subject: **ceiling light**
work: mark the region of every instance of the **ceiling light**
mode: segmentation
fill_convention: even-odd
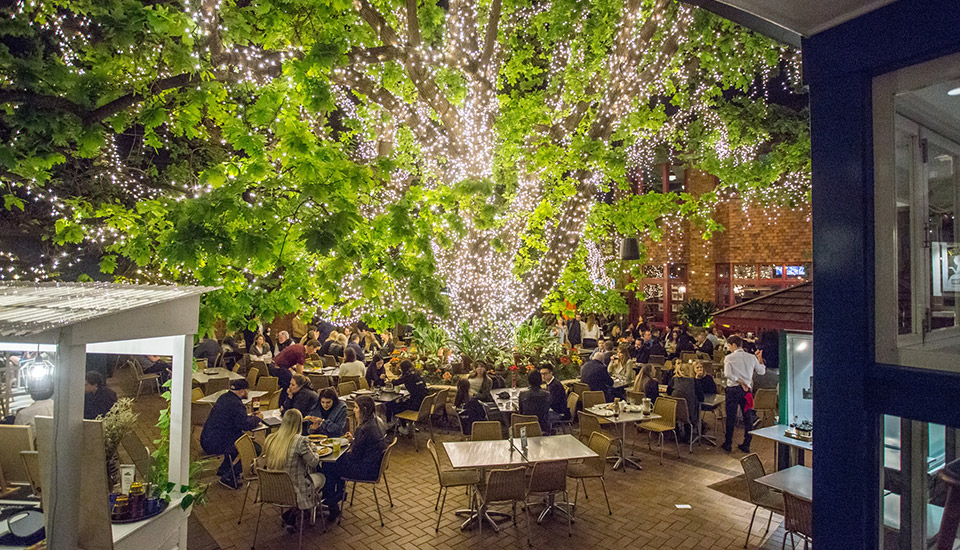
[[[949,96],[956,96],[960,95],[960,87],[956,87],[948,91],[947,94]]]

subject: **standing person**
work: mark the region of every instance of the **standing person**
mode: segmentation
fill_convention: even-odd
[[[366,369],[365,376],[367,383],[370,388],[384,386],[386,381],[386,371],[384,365],[384,358],[379,355],[374,355]]]
[[[307,415],[314,407],[318,398],[318,394],[311,387],[311,383],[308,377],[301,374],[293,374],[286,392],[287,397],[281,406],[281,410],[286,411],[286,410],[295,409],[299,410],[302,415]]]
[[[214,404],[202,429],[200,439],[201,447],[206,454],[223,454],[224,458],[218,470],[221,484],[228,488],[239,489],[240,465],[232,463],[238,452],[233,444],[244,432],[254,429],[259,424],[262,417],[259,412],[254,415],[248,415],[243,400],[249,396],[249,386],[245,378],[231,382],[230,390],[223,393]]]
[[[602,336],[600,325],[597,322],[596,315],[591,312],[586,323],[581,322],[581,332],[583,348],[591,350],[597,348],[598,343]]]
[[[550,394],[542,389],[542,376],[538,370],[533,370],[528,375],[528,380],[529,388],[519,393],[519,413],[525,415],[535,415],[538,419],[542,432],[545,434],[549,433],[550,425],[549,414],[551,403],[551,398]]]
[[[556,421],[569,419],[571,414],[567,406],[566,391],[562,384],[554,375],[554,367],[549,363],[543,363],[540,367],[541,378],[545,386],[546,391],[550,394],[550,410],[548,414],[551,423]]]
[[[281,406],[286,398],[287,392],[294,369],[297,374],[302,374],[305,361],[307,356],[316,352],[319,347],[319,342],[312,340],[305,345],[297,344],[292,344],[274,358],[274,368],[270,371],[272,376],[278,377],[278,385],[281,392],[280,396]]]
[[[724,375],[726,379],[725,398],[726,427],[725,434],[725,441],[722,447],[726,452],[731,452],[738,406],[743,413],[744,431],[744,441],[738,448],[745,453],[750,453],[751,430],[753,425],[752,418],[754,414],[751,409],[746,408],[746,395],[752,388],[754,374],[764,374],[766,369],[762,361],[762,352],[758,351],[755,355],[751,355],[742,349],[742,339],[736,334],[727,339],[726,343],[731,352],[724,359]]]
[[[301,435],[302,417],[301,412],[296,409],[290,409],[284,413],[278,431],[268,436],[264,444],[261,460],[265,468],[271,470],[283,470],[290,474],[297,500],[297,507],[288,509],[281,514],[282,521],[288,529],[295,527],[300,516],[300,511],[313,509],[318,504],[317,488],[324,485],[324,475],[315,471],[319,463],[317,450],[307,437]]]
[[[308,423],[306,427],[309,434],[321,434],[330,437],[340,437],[346,432],[348,410],[345,402],[341,401],[334,389],[328,387],[321,390],[318,402],[308,414],[304,417],[304,421]]]
[[[572,347],[580,346],[582,343],[582,337],[581,333],[582,329],[581,314],[577,312],[574,319],[567,324],[567,337],[568,341]]]
[[[371,396],[363,395],[356,398],[354,409],[357,425],[355,433],[348,432],[344,435],[351,443],[349,449],[340,456],[335,463],[325,463],[323,469],[326,479],[326,483],[323,489],[323,501],[329,509],[328,521],[333,522],[340,514],[340,502],[343,498],[345,487],[343,477],[362,480],[375,480],[378,476],[381,463],[386,447],[384,432],[379,419],[375,416],[375,404]]]
[[[107,386],[103,376],[100,372],[94,371],[88,371],[85,376],[84,419],[91,420],[106,414],[113,406],[117,401],[117,394]]]
[[[557,320],[557,324],[552,328],[552,334],[557,340],[560,346],[564,346],[566,342],[566,330],[567,332],[566,324],[562,316],[558,316],[556,320]]]

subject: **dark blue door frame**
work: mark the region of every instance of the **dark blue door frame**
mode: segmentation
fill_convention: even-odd
[[[816,441],[814,448],[814,536],[817,548],[879,549],[880,414],[892,414],[910,419],[960,426],[960,376],[874,363],[874,262],[872,80],[874,76],[960,51],[960,0],[902,0],[812,37],[803,41],[804,75],[810,89],[812,134],[813,206],[814,329],[816,344],[814,349],[816,398],[814,406]]]

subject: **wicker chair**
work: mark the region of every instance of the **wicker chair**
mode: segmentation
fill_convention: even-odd
[[[191,402],[195,402],[204,397],[204,393],[202,389],[198,387],[194,387],[196,388],[192,388]]]
[[[519,438],[521,428],[525,428],[526,437],[539,437],[543,435],[539,422],[534,422],[524,422],[516,423],[511,426],[511,430],[515,438]]]
[[[678,460],[680,457],[679,442],[677,438],[676,426],[677,404],[678,402],[674,399],[663,397],[659,397],[654,404],[653,413],[661,416],[661,419],[647,421],[638,425],[640,429],[648,432],[648,448],[652,449],[651,445],[652,433],[659,433],[660,455],[660,464],[663,465],[663,437],[665,432],[673,432],[677,448]]]
[[[570,417],[565,420],[560,420],[554,421],[551,425],[551,430],[555,433],[557,433],[558,428],[568,427],[572,433],[573,427],[573,421],[577,412],[577,408],[581,397],[577,393],[570,392],[567,396],[567,409],[570,413]]]
[[[237,524],[241,523],[250,488],[253,482],[258,480],[257,475],[256,464],[257,454],[251,436],[245,433],[235,441],[235,446],[238,452],[237,459],[241,465],[242,481],[246,486],[242,505]]]
[[[316,391],[318,391],[331,385],[329,379],[326,375],[311,373],[307,375],[311,383],[311,388]]]
[[[442,418],[445,422],[449,417],[447,410],[449,390],[445,389],[439,389],[436,393],[432,407],[431,418],[431,425],[436,421],[440,421]]]
[[[429,438],[431,441],[434,437],[432,421],[432,416],[433,406],[436,400],[438,394],[434,393],[425,397],[421,403],[418,411],[404,411],[396,415],[397,418],[410,424],[410,434],[414,441],[415,445],[415,450],[419,452],[418,442],[416,436],[416,430],[415,428],[417,424],[425,425],[429,432]]]
[[[590,391],[589,385],[580,382],[576,382],[571,385],[571,391],[576,394],[582,397],[584,392]]]
[[[695,440],[693,420],[690,413],[690,409],[686,399],[681,397],[670,397],[677,402],[676,411],[676,421],[680,424],[687,425],[689,428],[688,437],[689,435],[690,452],[692,453],[694,438]]]
[[[807,550],[812,538],[812,502],[788,492],[783,492],[784,510],[784,528],[786,532],[790,534],[791,543],[794,547],[794,533],[804,538],[804,550]],[[782,544],[782,549],[785,548],[786,535]]]
[[[139,398],[144,382],[154,385],[158,394],[160,393],[160,387],[159,374],[155,373],[145,374],[142,367],[138,361],[128,361],[134,369],[138,383],[138,387],[136,397]]]
[[[525,504],[527,494],[526,467],[508,469],[495,469],[488,472],[485,480],[480,498],[481,517],[490,504],[510,501],[513,505],[513,514],[514,522],[516,526],[516,507],[517,503]],[[529,507],[523,506],[526,517],[527,537],[528,545],[533,546],[530,537]],[[479,522],[479,534],[482,542],[483,526],[484,520]]]
[[[475,421],[472,426],[471,433],[471,441],[484,441],[499,440],[503,439],[502,427],[499,421]]]
[[[278,391],[279,387],[278,382],[278,378],[271,376],[261,376],[258,380],[256,389],[260,391],[274,392]]]
[[[337,392],[339,397],[344,397],[358,390],[358,385],[352,381],[346,382],[340,382],[337,387]]]
[[[352,383],[354,386],[354,392],[361,388],[361,380],[365,378],[362,376],[340,376],[339,379],[339,385],[337,386],[347,383]]]
[[[193,430],[198,427],[202,429],[212,409],[212,404],[201,402],[191,402],[191,438],[193,435]],[[191,448],[199,448],[199,446],[191,445]]]
[[[604,392],[600,391],[586,391],[581,396],[583,407],[584,409],[588,409],[594,406],[606,403]]]
[[[435,504],[435,510],[437,510],[439,504],[439,512],[434,532],[438,532],[447,493],[449,487],[472,487],[476,485],[480,482],[480,474],[479,470],[471,469],[445,469],[441,467],[439,456],[434,441],[428,439],[427,446],[435,465],[437,471],[440,490],[438,492],[437,501]]]
[[[260,372],[260,368],[252,367],[247,371],[246,379],[250,388],[255,387]]]
[[[534,422],[538,422],[538,417],[534,415],[513,414],[511,417],[511,422],[510,424],[511,428],[516,425],[522,423],[524,424]]]
[[[566,486],[568,463],[565,459],[560,461],[541,462],[535,463],[531,471],[527,493],[527,507],[536,502],[530,502],[530,496],[554,496],[561,493],[564,502],[569,501]],[[572,536],[572,515],[567,512],[568,524],[568,536]],[[541,521],[550,510],[549,507],[544,509],[539,519]],[[552,506],[559,506],[555,502]]]
[[[373,493],[381,526],[385,525],[383,519],[376,490],[377,486],[381,480],[383,481],[387,492],[390,507],[393,507],[392,501],[386,476],[386,471],[389,465],[389,458],[392,451],[396,444],[397,440],[395,437],[387,447],[381,459],[381,465],[376,480],[361,480],[344,477],[343,482],[353,482],[351,493],[350,504],[352,505],[357,483],[368,484],[372,486]],[[342,521],[343,515],[341,514],[338,524]],[[346,491],[342,497],[346,500]],[[345,508],[341,505],[341,509]]]
[[[758,427],[766,426],[768,421],[771,421],[778,412],[778,390],[770,388],[763,388],[755,391],[754,396],[754,410],[760,423]]]
[[[323,367],[336,367],[338,363],[336,358],[332,355],[324,355],[323,360]]]
[[[257,468],[256,473],[259,483],[259,489],[261,500],[252,548],[255,549],[259,529],[259,525],[262,514],[263,504],[269,504],[281,508],[294,508],[298,507],[294,482],[289,473],[281,470],[270,470]],[[302,541],[304,512],[301,508],[298,548],[302,548]],[[313,510],[314,517],[316,513],[316,506]],[[319,486],[317,490],[323,487]]]
[[[747,548],[751,534],[754,521],[758,510],[761,506],[771,512],[763,536],[768,533],[772,519],[773,513],[784,514],[784,503],[782,494],[755,481],[766,474],[762,463],[757,454],[753,453],[742,458],[740,462],[743,469],[748,486],[750,500],[755,506],[751,519],[744,547]]]
[[[224,376],[225,377],[213,377],[209,378],[205,386],[205,394],[210,395],[228,389],[230,383],[229,378]]]
[[[596,478],[600,480],[609,514],[613,515],[605,487],[604,476],[608,455],[613,442],[611,438],[600,432],[593,432],[590,437],[588,445],[598,456],[585,459],[581,462],[568,464],[567,477],[575,479],[577,484],[575,491],[575,496],[573,508],[575,514],[579,487],[582,483],[587,498],[585,479]]]
[[[648,359],[650,363],[659,366],[663,366],[666,360],[666,357],[662,355],[651,355]]]

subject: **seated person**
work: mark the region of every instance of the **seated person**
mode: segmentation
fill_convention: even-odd
[[[266,341],[263,334],[257,333],[254,337],[252,344],[248,350],[251,361],[260,361],[267,365],[271,363],[273,359],[273,353]]]
[[[659,382],[663,385],[669,385],[670,381],[674,374],[674,362],[671,360],[666,360],[661,370],[660,374],[660,378]],[[675,362],[679,365],[679,360]]]
[[[361,395],[356,398],[354,408],[357,426],[355,434],[349,432],[344,435],[352,444],[334,463],[325,463],[322,469],[327,479],[323,489],[323,502],[329,509],[327,521],[332,523],[341,515],[339,506],[345,491],[344,477],[363,480],[374,480],[378,477],[383,455],[387,447],[384,431],[380,420],[375,414],[375,404],[371,396]],[[412,369],[411,363],[408,370]]]
[[[311,383],[308,377],[301,374],[294,374],[291,378],[289,385],[286,391],[287,398],[280,407],[283,412],[292,409],[298,409],[302,415],[307,415],[314,407],[317,401],[318,397],[317,393],[311,388]]]
[[[345,377],[357,377],[361,378],[365,376],[366,372],[366,368],[363,362],[358,359],[355,349],[352,347],[348,347],[345,351],[345,358],[339,369],[339,375],[341,380]]]
[[[519,413],[525,415],[533,415],[537,416],[542,432],[546,435],[550,430],[550,424],[548,416],[548,412],[550,409],[550,394],[542,389],[542,378],[539,370],[533,370],[528,375],[528,379],[529,389],[520,392],[519,397]]]
[[[619,349],[617,355],[612,358],[608,366],[608,371],[613,378],[621,380],[629,385],[634,381],[636,364],[629,354],[629,344],[622,344]]]
[[[712,357],[714,349],[714,345],[712,341],[707,338],[707,332],[703,332],[698,334],[696,340],[696,351],[699,353],[703,353],[710,357]]]
[[[490,402],[494,401],[491,391],[493,388],[493,380],[488,374],[488,369],[485,363],[481,362],[474,363],[474,371],[468,377],[471,396],[476,397],[482,401]]]
[[[321,434],[330,437],[340,437],[346,432],[347,424],[347,408],[346,403],[340,400],[335,390],[328,387],[321,391],[317,403],[304,418],[307,424],[306,431],[310,434]]]
[[[117,400],[117,396],[115,392],[107,386],[102,374],[96,371],[87,371],[85,378],[84,419],[91,420],[106,414],[113,406]]]
[[[645,397],[649,399],[653,402],[659,397],[659,385],[655,375],[655,371],[652,364],[646,364],[642,366],[639,374],[635,380],[633,391],[639,393],[643,393]]]
[[[241,488],[240,477],[240,464],[233,465],[233,461],[238,453],[233,443],[246,431],[252,430],[258,426],[262,417],[260,413],[248,415],[243,400],[249,396],[249,384],[245,378],[231,381],[230,390],[223,393],[214,404],[202,429],[200,439],[201,447],[206,454],[223,454],[224,458],[218,470],[221,484],[228,488],[237,489]]]
[[[28,425],[36,431],[35,418],[38,416],[53,416],[54,408],[54,403],[52,397],[54,393],[54,384],[51,376],[47,375],[37,379],[32,379],[29,383],[29,392],[33,403],[19,410],[16,415],[14,422],[15,425]]]
[[[384,364],[384,358],[379,355],[374,355],[366,368],[365,374],[365,378],[370,388],[381,387],[385,385],[387,379]]]
[[[405,404],[406,410],[419,410],[421,404],[427,393],[427,387],[421,375],[409,360],[405,360],[400,363],[401,376],[394,382],[394,385],[403,385],[410,395]]]
[[[194,357],[197,359],[202,359],[207,361],[207,368],[213,368],[218,366],[217,361],[223,351],[220,345],[215,339],[208,337],[204,337],[198,344],[194,351]]]
[[[482,421],[487,420],[487,416],[486,409],[476,396],[471,396],[471,389],[469,380],[466,378],[461,378],[458,382],[454,404],[461,422],[463,435],[471,435],[472,431],[472,424],[477,421]]]
[[[591,391],[603,391],[606,401],[612,401],[613,397],[613,390],[614,382],[602,361],[604,352],[600,350],[596,350],[593,355],[592,358],[584,363],[581,368],[581,382],[588,385]]]
[[[316,471],[319,461],[317,450],[307,437],[301,435],[302,415],[297,409],[290,409],[284,413],[279,429],[267,437],[263,447],[263,454],[259,459],[265,469],[286,471],[294,481],[293,485],[298,505],[281,513],[282,522],[289,527],[295,527],[302,511],[310,510],[318,505],[317,486],[324,484],[324,476]]]
[[[697,422],[698,414],[698,404],[703,401],[704,394],[699,392],[693,376],[692,367],[690,363],[680,363],[676,368],[676,374],[672,379],[668,391],[668,395],[678,398],[683,398],[686,404],[688,416],[690,420],[690,424],[679,422],[681,440],[688,440],[693,435],[687,430]]]
[[[554,375],[554,367],[549,363],[543,363],[540,367],[540,373],[545,386],[546,391],[550,394],[550,410],[548,413],[548,417],[552,423],[561,420],[568,420],[572,415],[567,406],[567,394],[566,390],[562,384]]]
[[[695,381],[698,388],[698,393],[705,395],[712,395],[717,394],[717,386],[712,376],[707,374],[702,362],[698,361],[694,363]]]

